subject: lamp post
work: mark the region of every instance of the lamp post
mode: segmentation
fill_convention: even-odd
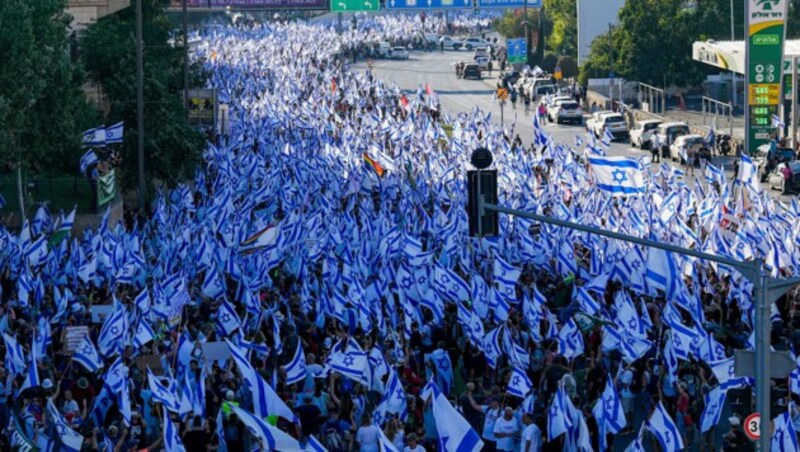
[[[137,144],[138,166],[138,205],[140,210],[140,214],[144,214],[146,209],[145,204],[144,154],[144,117],[143,86],[143,53],[142,30],[142,0],[136,0],[135,20],[136,24],[136,75],[137,107]]]

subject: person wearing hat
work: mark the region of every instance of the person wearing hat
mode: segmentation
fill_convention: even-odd
[[[77,381],[70,385],[69,389],[80,406],[91,405],[96,395],[94,388],[89,383],[88,379],[85,377],[80,377]]]
[[[520,431],[520,427],[511,407],[505,407],[502,417],[496,420],[493,430],[494,436],[496,439],[496,450],[499,451],[511,452],[515,450],[514,438]]]

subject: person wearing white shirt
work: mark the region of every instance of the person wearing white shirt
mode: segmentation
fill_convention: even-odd
[[[523,431],[521,452],[540,452],[542,447],[542,432],[530,413],[525,413],[523,416],[523,422],[526,427]]]
[[[484,446],[483,450],[487,452],[492,452],[496,450],[495,446],[496,440],[494,433],[494,428],[496,420],[501,417],[501,411],[499,401],[496,399],[491,399],[490,405],[478,405],[473,398],[471,389],[468,388],[467,393],[467,397],[470,404],[475,410],[483,412],[485,416],[482,437],[484,441]]]
[[[418,444],[418,441],[416,435],[412,433],[407,438],[408,445],[404,448],[404,452],[426,452],[425,448]]]
[[[513,415],[513,411],[510,407],[506,407],[503,416],[495,421],[493,432],[496,442],[496,450],[510,452],[514,451],[514,438],[519,433],[520,428],[516,419]]]

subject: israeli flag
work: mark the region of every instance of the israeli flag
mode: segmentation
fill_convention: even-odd
[[[583,354],[585,346],[582,334],[572,318],[570,318],[568,322],[563,326],[558,335],[559,343],[559,353],[567,359],[571,360]]]
[[[683,449],[684,445],[680,434],[677,429],[677,427],[667,411],[663,406],[663,402],[659,402],[647,422],[648,428],[659,441],[664,452],[677,452]]]
[[[506,392],[511,395],[525,399],[532,389],[533,385],[532,382],[525,372],[516,367],[514,367],[510,376]]]
[[[595,417],[598,421],[598,425],[601,433],[601,440],[604,439],[607,433],[615,434],[622,430],[627,424],[620,397],[614,387],[610,378],[609,378],[601,397],[596,403],[592,410]]]
[[[68,452],[80,452],[84,438],[79,434],[73,430],[55,406],[49,397],[47,400],[47,410],[55,426],[55,430],[58,435],[64,450]]]
[[[603,136],[601,139],[601,144],[605,146],[605,147],[609,147],[614,138],[613,134],[609,131],[607,127],[604,127],[604,131]]]
[[[705,140],[706,144],[713,146],[715,142],[716,137],[715,132],[715,124],[716,120],[714,120],[711,125],[706,135]]]
[[[178,431],[172,421],[165,405],[164,410],[163,419],[165,423],[164,436],[164,441],[166,452],[185,452],[185,448],[183,444]]]
[[[34,347],[31,351],[31,359],[28,365],[28,371],[24,380],[22,384],[16,394],[17,398],[25,390],[29,388],[35,388],[41,386],[41,383],[39,377],[36,360],[36,351]]]
[[[230,407],[233,412],[255,437],[260,440],[263,449],[273,451],[277,450],[294,451],[300,451],[304,449],[297,440],[277,428],[272,426],[254,414],[242,409],[235,405],[231,404]]]
[[[567,394],[562,386],[559,386],[548,411],[548,423],[547,428],[548,438],[548,442],[553,440],[566,432],[573,426],[573,422],[567,414],[568,410]]]
[[[297,349],[291,361],[284,366],[286,374],[286,384],[289,385],[302,381],[306,378],[307,371],[306,366],[306,361],[301,343],[298,341]]]
[[[88,334],[83,337],[81,342],[74,352],[72,360],[83,366],[85,368],[90,372],[95,372],[103,368],[103,362],[92,341]]]
[[[105,143],[109,144],[122,143],[123,141],[123,133],[124,129],[123,122],[119,122],[105,129]]]
[[[708,393],[704,398],[705,409],[702,414],[700,425],[701,425],[701,434],[706,432],[719,423],[725,402],[727,391],[720,386],[717,386]]]
[[[100,126],[95,128],[89,129],[83,132],[82,145],[84,147],[104,147],[106,142],[106,130],[104,126]]]
[[[227,300],[223,300],[222,304],[219,307],[216,314],[216,322],[219,329],[223,332],[226,337],[241,327],[241,320],[233,307]]]
[[[21,346],[14,337],[8,335],[3,333],[6,349],[6,354],[4,360],[5,366],[12,375],[17,375],[22,373],[26,370],[25,354]]]
[[[798,443],[796,430],[795,430],[791,415],[792,409],[792,404],[790,404],[789,409],[779,416],[773,419],[774,428],[774,432],[772,436],[771,446],[771,450],[776,451],[796,451],[800,450]]]
[[[166,409],[178,413],[180,410],[180,406],[173,393],[168,388],[158,381],[157,377],[148,369],[147,374],[148,378],[149,388],[152,394],[153,400],[162,403]]]
[[[423,400],[430,400],[433,415],[439,439],[439,450],[450,452],[476,452],[482,450],[484,444],[480,439],[478,435],[464,418],[449,402],[433,381],[430,381],[422,390],[420,394]]]
[[[136,331],[133,342],[134,344],[135,350],[141,349],[144,346],[150,342],[155,338],[155,334],[152,328],[149,323],[143,318],[141,318],[138,323]]]
[[[785,124],[778,115],[774,114],[772,116],[772,127],[775,128],[785,128]]]
[[[99,162],[97,155],[95,154],[93,150],[90,150],[81,157],[80,162],[80,173],[85,174],[87,170],[90,166],[95,164]]]
[[[592,168],[598,188],[609,193],[616,197],[622,197],[635,195],[639,195],[645,192],[645,184],[641,162],[620,156],[589,156],[588,160]]]
[[[98,339],[98,345],[100,353],[105,357],[110,357],[117,353],[122,349],[123,339],[125,331],[125,313],[122,307],[117,306],[106,319],[100,331]]]

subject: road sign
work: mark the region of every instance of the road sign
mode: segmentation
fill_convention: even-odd
[[[525,38],[519,38],[515,39],[507,39],[507,61],[510,63],[523,62],[527,62],[527,44]]]
[[[274,10],[301,9],[324,10],[328,8],[328,2],[325,0],[187,0],[187,8],[224,8],[247,9],[265,9]],[[180,1],[176,4],[180,6]]]
[[[788,0],[747,0],[746,29],[748,33],[746,48],[745,79],[748,85],[747,107],[745,111],[746,119],[747,152],[751,152],[761,145],[769,141],[774,130],[771,118],[777,111],[779,105],[782,79],[780,75],[784,61],[783,53]]]
[[[465,9],[473,7],[473,0],[387,0],[386,5],[387,9]]]
[[[542,0],[478,0],[478,5],[482,8],[520,8],[524,6],[532,8],[538,8],[542,6]]]
[[[497,91],[497,98],[502,101],[505,101],[508,97],[509,93],[507,88],[498,88]]]
[[[761,418],[759,413],[752,413],[745,419],[744,426],[744,431],[746,435],[749,439],[753,441],[757,441],[760,437],[760,424]]]
[[[787,351],[772,351],[770,358],[770,365],[769,374],[770,378],[784,378],[798,366]],[[755,352],[750,350],[744,350],[740,349],[734,351],[735,355],[734,368],[737,376],[742,377],[754,377],[756,365],[755,360]]]
[[[330,10],[333,12],[349,12],[372,11],[378,11],[380,8],[380,4],[379,0],[330,0]]]

